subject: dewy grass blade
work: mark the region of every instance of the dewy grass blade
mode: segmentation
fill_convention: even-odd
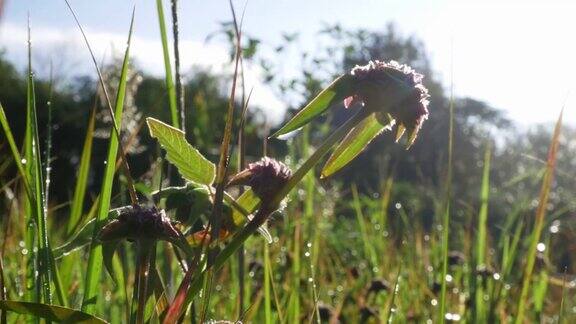
[[[352,202],[358,223],[359,230],[361,235],[364,247],[364,253],[367,258],[371,261],[370,268],[379,266],[377,255],[374,248],[373,244],[374,243],[370,241],[370,237],[368,229],[366,225],[365,217],[362,211],[362,206],[356,185],[354,184],[351,189],[353,200]]]
[[[43,204],[44,212],[47,217],[49,202],[49,194],[50,190],[51,162],[52,132],[52,112],[53,108],[52,104],[53,96],[53,77],[52,64],[50,64],[49,98],[47,103],[48,117],[46,128],[45,161],[45,169],[46,175],[44,191],[45,193]],[[47,253],[49,253],[49,265],[54,279],[54,283],[56,294],[61,305],[67,306],[68,304],[67,298],[65,294],[60,275],[55,263],[52,249],[50,243],[47,238]]]
[[[31,59],[31,42],[30,21],[28,21],[28,66],[27,89],[27,106],[30,107],[31,116],[32,158],[30,162],[32,166],[31,171],[31,175],[34,197],[33,209],[37,226],[38,248],[39,257],[38,258],[39,285],[36,287],[41,287],[43,299],[44,303],[52,303],[51,283],[52,279],[51,253],[49,249],[46,214],[47,210],[45,203],[45,192],[44,175],[42,165],[40,142],[38,132],[38,121],[35,96],[34,81]]]
[[[178,113],[176,91],[172,74],[172,70],[169,51],[168,42],[165,19],[162,0],[156,0],[157,14],[158,15],[160,32],[162,44],[165,72],[165,81],[168,95],[172,126],[176,128],[180,129],[180,123],[178,117]]]
[[[88,261],[87,273],[85,280],[84,293],[82,305],[82,310],[90,313],[94,313],[99,294],[97,293],[98,285],[102,270],[102,247],[95,241],[100,228],[95,227],[93,232]],[[98,210],[96,217],[96,222],[101,222],[107,217],[110,206],[112,187],[114,179],[116,158],[119,147],[119,138],[113,128],[110,133],[110,137],[106,163],[100,195]],[[115,127],[120,128],[122,118],[126,88],[130,50],[130,44],[133,30],[134,20],[134,11],[130,23],[130,28],[119,83],[114,114],[116,123]]]
[[[5,137],[5,138],[9,145],[11,152],[13,156],[14,162],[23,181],[22,180],[23,185],[28,197],[32,199],[33,197],[27,173],[24,166],[22,162],[22,158],[15,143],[13,135],[9,124],[3,107],[0,102],[0,124],[2,127]]]
[[[442,219],[442,266],[441,285],[440,306],[438,309],[438,316],[437,321],[440,323],[445,323],[446,301],[447,283],[446,278],[448,267],[449,236],[449,232],[452,192],[452,174],[454,131],[454,85],[452,79],[450,94],[449,114],[448,147],[448,159],[446,185],[445,208]]]
[[[562,124],[563,110],[559,116],[554,131],[548,154],[546,169],[542,183],[535,219],[535,223],[527,253],[521,292],[518,302],[517,316],[515,320],[515,324],[521,324],[524,320],[525,312],[528,301],[528,295],[536,258],[537,247],[543,228],[545,214],[552,185],[554,174]]]
[[[489,181],[490,171],[490,166],[491,152],[489,144],[485,150],[484,164],[480,200],[481,204],[478,216],[478,224],[477,237],[475,251],[476,260],[475,261],[475,266],[472,270],[472,277],[475,293],[475,306],[473,310],[474,322],[485,322],[486,318],[486,307],[487,303],[484,299],[485,292],[484,290],[482,277],[478,275],[474,275],[476,270],[486,267],[487,261],[485,256],[486,252],[488,205],[490,185]]]
[[[33,174],[34,166],[32,162],[33,156],[33,115],[31,101],[27,99],[31,97],[29,83],[27,81],[26,120],[24,143],[24,158],[21,162],[25,165],[26,177],[28,182],[29,194],[24,201],[24,222],[23,230],[25,234],[25,244],[27,249],[32,252],[25,257],[26,261],[26,279],[25,301],[40,302],[39,286],[36,282],[37,278],[36,274],[37,270],[37,247],[34,245],[36,240],[36,229],[37,225],[35,218],[34,206],[36,205],[35,198],[35,192],[33,186]]]
[[[270,284],[271,279],[272,279],[269,275],[271,268],[269,246],[270,244],[264,243],[263,255],[264,263],[264,301],[265,323],[268,324],[274,323],[272,321],[272,307],[271,309],[272,300]]]
[[[90,165],[90,161],[92,154],[92,147],[95,124],[96,108],[96,104],[91,111],[81,156],[74,193],[71,207],[70,216],[67,227],[67,235],[70,236],[74,231],[78,225],[83,211],[85,193],[87,188]]]

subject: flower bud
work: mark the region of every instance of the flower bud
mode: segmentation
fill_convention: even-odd
[[[111,221],[106,225],[102,229],[99,236],[100,241],[105,242],[109,242],[124,239],[131,241],[150,240],[162,240],[171,241],[175,240],[180,236],[180,232],[173,226],[170,220],[166,215],[164,210],[159,210],[155,207],[146,207],[136,205],[123,209],[118,218]]]
[[[273,199],[278,190],[288,182],[292,174],[291,170],[283,163],[268,157],[264,157],[260,161],[249,164],[248,168],[240,172],[231,178],[227,186],[238,185],[249,185],[254,192],[263,202],[267,202]]]
[[[428,91],[422,84],[423,75],[415,72],[411,67],[393,61],[387,62],[371,61],[366,65],[353,68],[350,74],[356,79],[354,94],[344,100],[344,106],[348,107],[356,102],[362,103],[366,108],[374,112],[379,120],[383,125],[388,125],[391,121],[395,121],[397,127],[396,140],[397,142],[407,129],[409,134],[408,147],[412,145],[424,121],[428,116]]]

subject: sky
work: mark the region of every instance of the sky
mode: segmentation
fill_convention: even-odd
[[[339,23],[346,28],[364,28],[381,31],[390,22],[394,22],[402,34],[416,36],[424,42],[435,72],[440,76],[448,89],[452,83],[455,96],[467,96],[484,101],[502,110],[520,126],[555,120],[564,105],[566,122],[576,125],[576,84],[572,78],[576,73],[576,18],[576,1],[549,0],[545,1],[493,1],[419,0],[415,1],[337,0],[251,0],[247,3],[243,31],[263,40],[264,44],[278,44],[282,32],[299,32],[303,49],[312,50],[318,45],[314,35],[323,25]],[[8,0],[0,25],[0,48],[5,48],[7,57],[21,67],[25,62],[27,16],[30,12],[35,66],[39,74],[45,72],[50,60],[66,75],[77,73],[94,73],[88,52],[63,0]],[[132,52],[140,67],[154,75],[163,76],[162,51],[154,0],[71,0],[98,58],[123,50],[132,8],[136,5],[135,30]],[[222,64],[228,60],[226,43],[216,42],[205,43],[205,37],[219,29],[219,23],[231,19],[228,0],[180,0],[181,57],[184,72],[194,64],[220,71],[230,68]],[[259,81],[260,70],[253,66],[247,80],[255,87],[252,103],[264,107],[272,121],[280,122],[285,105]],[[246,1],[234,0],[238,12]],[[165,13],[169,22],[170,12],[166,6]]]

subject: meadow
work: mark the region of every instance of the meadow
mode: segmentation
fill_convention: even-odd
[[[383,33],[329,27],[318,33],[334,41],[325,52],[302,56],[302,72],[285,78],[277,75],[280,59],[297,37],[285,34],[274,58],[259,56],[259,41],[242,31],[242,18],[231,5],[232,20],[216,33],[230,43],[229,75],[213,75],[199,70],[185,82],[179,67],[177,9],[172,7],[170,24],[161,0],[157,0],[157,14],[164,55],[165,79],[144,75],[131,60],[132,22],[127,22],[127,47],[120,57],[102,64],[92,53],[89,36],[70,6],[98,77],[66,88],[54,86],[52,78],[37,80],[29,34],[27,71],[20,73],[2,58],[0,65],[0,211],[0,322],[133,323],[445,323],[570,323],[575,320],[573,246],[574,183],[571,177],[576,147],[570,140],[576,132],[563,124],[559,106],[557,124],[516,132],[513,125],[487,104],[468,98],[457,98],[436,79],[419,42],[397,34],[391,26]],[[272,127],[265,122],[263,110],[251,109],[251,90],[244,86],[244,66],[258,63],[264,70],[267,84],[293,104],[282,124]]]

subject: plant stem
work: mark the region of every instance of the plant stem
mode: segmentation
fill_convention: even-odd
[[[178,8],[178,0],[171,0],[172,22],[173,40],[175,67],[176,98],[177,98],[178,109],[180,113],[180,127],[183,132],[186,132],[185,123],[185,115],[184,94],[184,90],[182,86],[182,79],[180,71],[180,64],[179,41]]]
[[[146,306],[147,293],[150,269],[151,261],[151,256],[155,248],[156,243],[152,241],[139,241],[137,244],[137,252],[136,275],[134,286],[132,304],[132,313],[130,322],[138,324],[144,323],[144,313]]]

